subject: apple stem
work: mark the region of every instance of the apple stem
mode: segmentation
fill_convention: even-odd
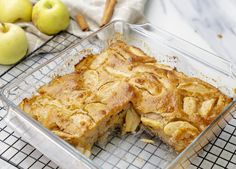
[[[7,32],[7,28],[5,24],[1,22],[0,21],[0,25],[2,25],[2,29],[0,29],[0,31],[4,33],[5,32]]]
[[[1,28],[2,25],[3,29],[4,29],[4,28],[3,24],[4,23],[0,22],[0,32],[4,32],[3,31]]]

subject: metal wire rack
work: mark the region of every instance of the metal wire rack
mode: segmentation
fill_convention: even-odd
[[[9,163],[15,167],[24,169],[29,168],[36,169],[40,168],[49,169],[58,169],[59,167],[42,154],[28,143],[23,140],[8,127],[7,126],[2,117],[4,113],[3,107],[0,101],[0,158],[5,161]],[[52,54],[56,55],[56,53],[60,52],[72,45],[79,42],[80,38],[67,32],[62,33],[53,37],[43,44],[37,49],[31,53],[20,62],[11,67],[7,67],[5,71],[0,75],[0,88],[4,86],[9,83],[15,79],[20,77],[26,73],[27,71],[31,70],[46,61],[50,59],[54,55],[47,55],[47,57],[43,57],[47,54]]]
[[[143,168],[147,169],[158,168],[164,168],[159,165],[166,161],[171,161],[171,157],[162,158],[167,148],[166,145],[156,138],[151,138],[155,140],[155,145],[146,143],[140,141],[141,137],[145,138],[152,137],[144,132],[135,137],[112,135],[107,143],[103,146],[95,145],[93,148],[93,152],[91,158],[92,160],[105,169],[114,168],[125,168],[134,169]],[[236,121],[235,108],[230,115],[232,120],[225,122],[227,123],[226,127],[220,127],[220,133],[214,135],[214,138],[205,146],[201,150],[196,157],[189,159],[189,163],[191,163],[191,168],[199,168],[203,169],[208,168],[223,168],[236,169]],[[1,115],[5,113],[0,101],[0,158],[5,161],[18,168],[26,169],[27,168],[35,169],[44,168],[58,169],[59,167],[42,154],[36,149],[22,139],[9,128],[5,123]],[[53,53],[54,57],[58,52],[62,51],[71,45],[80,41],[81,39],[67,32],[64,32],[54,37],[53,37],[46,42],[20,62],[13,66],[6,69],[4,73],[0,74],[0,88],[15,79],[23,75],[28,71],[34,68],[53,57],[53,55],[48,55],[45,58],[44,55]],[[121,161],[120,156],[123,156]],[[118,144],[123,146],[117,146]]]
[[[236,116],[235,111],[236,113],[236,109],[235,107],[231,114],[229,115],[231,120],[227,121],[228,120],[225,120],[226,126],[222,128],[219,124],[218,127],[220,128],[220,132],[218,135],[214,135],[214,137],[198,154],[195,158],[191,160],[191,165],[192,163],[193,168],[199,168],[203,169],[208,168],[214,168],[214,169],[218,168],[222,168],[235,169],[236,167]]]

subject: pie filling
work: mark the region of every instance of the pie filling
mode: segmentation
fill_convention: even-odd
[[[137,131],[141,125],[161,139],[179,153],[188,146],[193,140],[200,133],[221,113],[223,109],[231,100],[217,89],[213,86],[199,79],[193,77],[189,77],[182,73],[177,71],[166,65],[159,64],[155,59],[147,55],[141,50],[135,47],[127,45],[122,41],[118,41],[113,43],[105,50],[99,54],[86,56],[82,61],[75,65],[75,72],[54,78],[51,82],[39,88],[38,93],[30,98],[25,98],[20,104],[20,108],[54,133],[70,143],[85,154],[90,155],[90,150],[94,143],[99,142],[104,142],[109,134],[117,127],[121,129],[123,133],[133,133]]]

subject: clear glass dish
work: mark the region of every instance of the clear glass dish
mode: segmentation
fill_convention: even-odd
[[[2,89],[1,94],[1,98],[7,111],[5,118],[9,126],[19,133],[22,137],[52,160],[63,168],[105,168],[103,169],[114,168],[187,168],[190,164],[189,160],[220,130],[219,126],[224,126],[229,117],[229,111],[236,103],[236,99],[232,90],[236,85],[236,69],[229,61],[225,60],[175,36],[159,28],[157,28],[148,23],[141,25],[135,25],[119,21],[114,21],[103,28],[92,34],[77,44],[62,52],[55,55],[52,59],[30,72],[20,79],[11,83]],[[86,55],[90,53],[97,53],[105,48],[109,40],[116,35],[117,32],[121,34],[127,43],[139,47],[148,54],[155,57],[160,62],[171,66],[191,76],[197,77],[217,87],[226,94],[234,98],[233,100],[215,120],[180,154],[176,154],[157,138],[155,138],[144,132],[140,132],[134,135],[121,136],[112,134],[105,145],[94,145],[91,158],[88,158],[83,155],[77,150],[66,142],[56,136],[22,111],[17,106],[23,98],[28,97],[35,93],[40,86],[48,82],[57,75],[62,75],[73,71],[75,64]],[[151,138],[155,140],[155,143],[146,143],[139,140],[142,138]]]

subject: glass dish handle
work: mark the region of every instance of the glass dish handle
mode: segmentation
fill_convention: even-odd
[[[8,115],[9,107],[9,106],[5,104],[4,103],[0,98],[0,113],[1,111],[0,116],[2,119],[6,119],[7,113]]]
[[[151,39],[160,41],[172,49],[173,49],[179,53],[185,54],[186,55],[192,59],[193,59],[216,70],[221,72],[230,77],[236,79],[236,65],[225,59],[195,45],[162,29],[154,26],[149,23],[139,25],[133,24],[129,25],[138,32],[144,34],[150,38]],[[191,51],[193,52],[188,52]]]
[[[13,109],[9,108],[6,114],[4,119],[9,127],[10,127],[17,133],[21,136],[24,136],[24,138],[28,139],[32,138],[31,137],[28,133],[27,131],[30,130],[30,129],[27,124],[25,124],[24,120],[20,117],[16,115]]]
[[[16,114],[13,109],[9,108],[11,107],[7,105],[7,104],[0,100],[0,105],[2,110],[0,115],[4,120],[10,128],[11,128],[19,134],[22,135],[24,135],[24,137],[29,137],[25,131],[27,131],[27,127],[26,126],[22,121]]]

